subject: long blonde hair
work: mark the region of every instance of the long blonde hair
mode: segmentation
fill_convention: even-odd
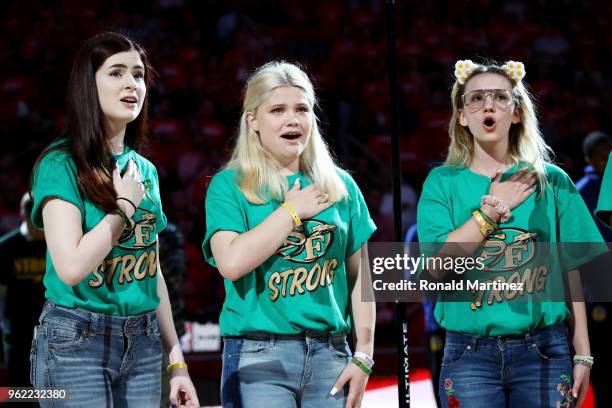
[[[521,121],[516,124],[512,124],[509,131],[509,140],[508,155],[514,164],[521,162],[529,165],[536,171],[541,195],[546,185],[546,176],[545,163],[551,161],[552,149],[546,144],[540,131],[534,103],[531,95],[521,80],[515,81],[500,66],[492,64],[477,65],[462,85],[456,80],[452,89],[451,96],[453,111],[449,126],[450,145],[445,165],[469,167],[474,159],[474,142],[473,137],[468,128],[461,125],[459,121],[459,111],[464,108],[462,98],[468,81],[479,74],[488,73],[498,74],[508,79],[512,85],[512,93]]]
[[[229,162],[224,167],[237,170],[239,187],[249,202],[256,204],[266,204],[268,196],[277,201],[282,201],[289,188],[286,177],[281,174],[279,164],[269,152],[263,147],[257,134],[247,123],[247,113],[256,114],[259,107],[274,89],[284,86],[292,86],[300,88],[305,94],[312,113],[313,121],[309,140],[299,159],[300,172],[323,192],[328,194],[331,202],[339,201],[348,196],[346,186],[338,174],[337,167],[319,130],[315,109],[317,102],[312,84],[305,72],[296,65],[282,61],[274,61],[259,67],[248,79],[245,87],[243,109],[240,121],[237,141]]]

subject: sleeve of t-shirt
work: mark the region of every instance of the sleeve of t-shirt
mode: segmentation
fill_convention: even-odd
[[[205,204],[206,224],[206,232],[202,247],[205,260],[214,267],[216,266],[210,245],[210,239],[217,231],[233,231],[239,233],[243,233],[247,231],[247,220],[240,201],[240,195],[242,195],[231,172],[220,172],[212,179],[206,194]]]
[[[43,224],[42,211],[45,200],[52,198],[57,198],[74,204],[83,214],[84,204],[78,188],[76,170],[73,161],[66,156],[62,156],[54,152],[52,152],[43,157],[35,171],[32,188],[33,204],[31,215],[32,222],[35,227],[39,229],[43,229]]]
[[[434,169],[428,176],[424,183],[420,199],[417,208],[417,226],[419,241],[422,243],[445,243],[449,234],[456,229],[453,223],[451,215],[451,202],[448,196],[449,192],[445,188],[441,175]]]
[[[157,224],[157,232],[158,234],[166,228],[167,224],[167,217],[163,211],[160,190],[159,180],[157,170],[153,165],[153,173],[154,181],[152,189],[152,194],[156,202],[158,209],[156,216],[157,218],[156,222]]]
[[[353,178],[347,172],[341,172],[341,177],[344,181],[349,195],[350,226],[349,226],[346,252],[346,256],[349,257],[359,250],[370,238],[376,229],[376,226],[370,215],[363,195]]]
[[[600,220],[609,227],[612,228],[611,220],[612,214],[612,151],[608,159],[608,160],[603,178],[597,206],[595,213]]]
[[[575,269],[601,254],[607,252],[607,248],[591,214],[573,182],[565,172],[555,176],[559,179],[552,182],[555,184],[558,215],[557,219],[561,259],[566,271]]]

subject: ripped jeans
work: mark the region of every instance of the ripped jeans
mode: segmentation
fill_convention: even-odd
[[[480,337],[449,331],[447,332],[439,386],[440,399],[444,408],[505,408],[509,407],[526,408],[568,408],[574,406],[571,390],[573,369],[568,342],[567,330],[563,322],[549,327],[532,331],[520,336]]]

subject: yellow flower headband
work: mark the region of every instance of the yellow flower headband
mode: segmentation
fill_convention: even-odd
[[[515,83],[517,83],[522,80],[526,73],[523,62],[512,61],[508,61],[501,67]]]
[[[455,68],[454,75],[457,81],[460,85],[464,85],[466,80],[476,68],[481,65],[475,63],[470,60],[460,60],[455,63]],[[508,61],[501,67],[512,80],[517,84],[526,74],[523,62],[512,61]]]

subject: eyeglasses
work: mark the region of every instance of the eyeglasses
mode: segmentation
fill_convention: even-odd
[[[462,99],[463,105],[469,108],[473,111],[477,111],[483,108],[487,97],[489,95],[497,108],[504,109],[508,108],[514,104],[514,98],[511,90],[503,89],[484,89],[482,90],[475,90],[467,92],[462,95]]]

